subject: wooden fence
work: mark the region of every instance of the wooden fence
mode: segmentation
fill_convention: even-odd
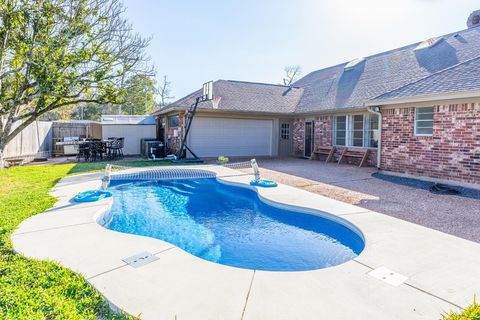
[[[101,124],[97,122],[87,121],[57,121],[53,122],[52,131],[52,138],[53,144],[52,155],[64,155],[64,147],[56,145],[57,142],[65,141],[64,140],[65,137],[93,138],[102,139],[102,128]]]
[[[20,162],[25,163],[31,161],[36,157],[40,157],[44,158],[53,155],[63,155],[64,151],[63,146],[57,146],[55,142],[64,141],[64,137],[95,138],[102,139],[102,128],[100,123],[88,121],[73,121],[54,121],[56,122],[42,121],[34,122],[25,128],[11,141],[6,145],[4,157],[7,160],[23,160]],[[21,122],[14,124],[12,130],[19,126]]]
[[[6,145],[4,158],[9,159],[21,158],[28,161],[36,157],[47,157],[50,153],[52,149],[52,122],[42,121],[34,122],[25,128],[11,141]],[[12,130],[20,125],[20,122],[14,124]]]

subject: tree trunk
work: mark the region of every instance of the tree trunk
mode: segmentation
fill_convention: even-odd
[[[0,170],[4,168],[5,166],[4,156],[4,152],[6,145],[7,144],[2,141],[0,141]]]
[[[0,132],[0,169],[3,169],[5,166],[4,155],[5,157],[5,150],[7,143],[12,139],[9,139],[9,135],[13,124],[12,116],[13,118],[13,113],[11,112],[9,116],[5,119],[2,119],[1,123]]]

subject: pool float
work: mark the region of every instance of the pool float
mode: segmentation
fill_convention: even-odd
[[[108,191],[96,190],[90,190],[79,193],[75,196],[74,201],[77,202],[93,202],[101,200],[112,196],[112,193]]]
[[[277,183],[271,180],[262,179],[260,180],[252,180],[250,183],[250,185],[254,186],[265,187],[277,187],[278,185]]]

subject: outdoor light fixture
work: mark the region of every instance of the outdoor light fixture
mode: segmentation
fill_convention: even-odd
[[[370,109],[374,112],[380,112],[380,107],[379,106],[375,106]]]

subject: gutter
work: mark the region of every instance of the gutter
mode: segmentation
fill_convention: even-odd
[[[381,168],[381,164],[382,136],[382,115],[381,110],[379,106],[369,106],[367,109],[369,113],[375,114],[378,116],[379,122],[378,124],[379,128],[379,133],[377,151],[377,169],[380,170]]]
[[[480,90],[469,90],[465,91],[445,93],[435,93],[424,95],[411,96],[398,98],[380,99],[375,99],[369,100],[364,103],[367,107],[382,105],[392,105],[412,103],[430,102],[447,100],[462,99],[467,99],[476,98],[480,97]]]

